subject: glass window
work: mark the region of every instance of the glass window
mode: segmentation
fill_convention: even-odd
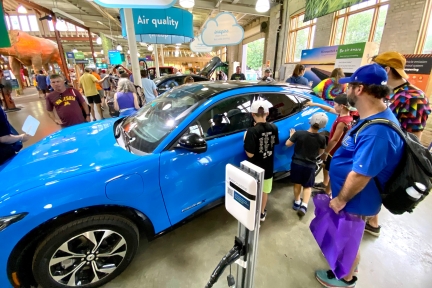
[[[39,28],[38,21],[35,15],[28,15],[28,18],[30,26],[31,31],[35,32],[39,31]]]
[[[75,25],[71,24],[67,22],[66,23],[68,32],[69,31],[75,32],[76,30]]]
[[[272,122],[289,116],[300,111],[301,111],[302,107],[301,103],[305,101],[303,98],[300,98],[290,94],[280,93],[266,93],[264,94],[260,94],[257,100],[262,100],[266,102],[269,108],[269,115],[267,118],[267,122]]]
[[[133,152],[135,150],[145,153],[151,153],[168,134],[188,115],[197,108],[201,101],[220,91],[210,86],[196,85],[192,86],[183,86],[175,88],[165,93],[151,102],[147,104],[132,116],[124,120],[116,129],[116,138],[121,137],[126,144],[125,146],[133,149],[127,149]]]
[[[331,45],[351,44],[361,42],[375,42],[380,43],[381,40],[387,14],[389,1],[385,0],[368,0],[336,12],[334,24],[334,28],[331,40]]]
[[[54,31],[54,29],[53,22],[51,21],[47,21],[48,23],[49,29],[50,31]]]
[[[13,30],[21,30],[20,27],[18,16],[10,16],[11,25]]]
[[[26,15],[21,15],[20,14],[19,19],[21,25],[22,31],[28,32],[29,30],[30,32],[30,28],[27,17]]]
[[[432,54],[432,13],[428,12],[425,16],[422,23],[419,35],[418,44],[418,46],[416,50],[416,53],[428,54]],[[428,1],[427,6],[425,11],[432,11],[432,1]]]
[[[429,21],[429,24],[427,30],[427,34],[425,40],[424,47],[422,53],[427,54],[432,54],[432,21]]]
[[[296,62],[300,61],[301,55],[301,51],[304,49],[311,49],[315,33],[316,23],[316,19],[311,20],[303,23],[304,17],[304,13],[303,13],[290,17],[290,28],[288,38],[287,55],[286,62]]]
[[[11,30],[11,26],[10,28],[11,24],[10,26],[9,16],[5,16],[5,20],[7,28],[7,30]]]
[[[202,114],[197,121],[201,127],[205,138],[213,138],[222,136],[236,132],[243,131],[252,126],[253,124],[253,119],[250,113],[250,106],[252,102],[252,95],[243,95],[223,100]]]

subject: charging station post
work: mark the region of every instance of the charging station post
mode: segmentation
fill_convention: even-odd
[[[235,242],[234,246],[222,259],[213,272],[208,283],[205,287],[210,288],[215,284],[226,267],[234,263],[238,264],[237,275],[237,288],[252,288],[254,285],[254,275],[257,258],[262,196],[262,190],[264,179],[264,169],[261,168],[247,161],[243,161],[239,167],[228,164],[226,168],[225,206],[228,212],[234,216],[238,221],[238,236],[235,237]],[[228,278],[229,287],[234,287],[235,281],[230,274]]]

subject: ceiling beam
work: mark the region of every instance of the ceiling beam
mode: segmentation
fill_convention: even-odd
[[[257,16],[268,17],[270,16],[270,12],[260,13],[257,12],[254,7],[250,6],[245,6],[237,4],[233,5],[234,4],[222,3],[224,2],[220,3],[219,8],[222,11],[226,11],[231,12],[248,14]],[[214,2],[207,1],[201,0],[197,0],[194,7],[198,9],[202,9],[213,10],[214,8]]]
[[[80,41],[89,43],[88,42],[88,37],[61,37],[59,38],[63,41]],[[56,39],[56,37],[41,37],[43,38],[55,41]],[[93,37],[93,41],[96,41],[96,39],[97,38]],[[64,42],[63,44],[65,44]]]

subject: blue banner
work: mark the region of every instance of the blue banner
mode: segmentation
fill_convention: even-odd
[[[111,50],[109,51],[108,52],[108,56],[110,64],[113,65],[122,64],[122,59],[120,51],[115,50]]]
[[[193,31],[193,17],[191,12],[178,8],[172,7],[167,9],[132,9],[135,32],[137,41],[142,42],[156,44],[170,44],[191,42],[194,36]],[[127,38],[126,28],[123,9],[121,9],[120,14],[122,25],[122,33],[123,37]]]

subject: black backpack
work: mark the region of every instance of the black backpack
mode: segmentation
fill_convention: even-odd
[[[432,155],[427,148],[423,147],[415,135],[402,130],[399,126],[395,125],[392,121],[386,119],[378,118],[363,122],[351,131],[349,135],[354,135],[354,141],[356,141],[358,134],[367,126],[376,124],[387,125],[396,131],[405,142],[405,150],[400,161],[385,187],[382,187],[376,177],[373,178],[382,198],[383,205],[393,214],[402,214],[406,212],[411,213],[418,203],[424,200],[432,187]],[[421,196],[418,200],[408,195],[406,191],[409,187],[414,187]],[[424,192],[415,187],[415,183],[421,183],[427,188]]]

